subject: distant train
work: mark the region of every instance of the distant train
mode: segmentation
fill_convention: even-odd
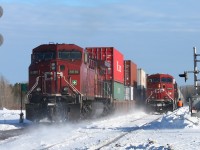
[[[147,76],[147,86],[146,97],[147,95],[146,103],[147,109],[150,111],[164,112],[165,111],[172,111],[176,109],[177,102],[178,98],[178,89],[177,84],[172,76],[168,74],[154,74]]]
[[[44,44],[33,49],[31,57],[31,63],[29,67],[29,83],[28,102],[26,105],[26,119],[33,121],[39,121],[45,118],[47,118],[52,121],[63,121],[78,118],[84,118],[90,116],[107,114],[111,112],[115,109],[132,109],[135,104],[133,100],[124,100],[124,56],[116,49],[112,47],[89,47],[84,49],[74,44]]]

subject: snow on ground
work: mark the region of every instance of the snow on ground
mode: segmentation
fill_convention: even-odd
[[[24,126],[24,124],[19,124],[19,120],[20,116],[18,115],[22,112],[19,110],[8,110],[4,108],[2,109],[4,110],[0,110],[0,131],[15,129],[16,129],[20,128]],[[27,120],[26,120],[25,121],[24,123],[26,124],[31,122]],[[23,113],[25,113],[24,110]]]
[[[111,117],[90,121],[84,121],[80,123],[59,124],[49,125],[42,124],[38,126],[26,120],[25,119],[25,124],[29,124],[31,126],[29,131],[24,134],[1,141],[0,142],[0,150],[9,149],[20,150],[33,149],[37,150],[41,149],[64,150],[69,149],[84,150],[88,149],[91,150],[99,148],[103,150],[117,149],[126,150],[144,149],[149,150],[165,150],[169,149],[180,150],[190,149],[194,150],[198,150],[200,146],[200,129],[199,118],[191,117],[187,106],[163,115],[150,115],[140,111],[135,112],[125,115],[116,115]],[[0,110],[0,130],[6,130],[23,127],[23,125],[19,124],[19,115],[20,111],[5,110]],[[160,118],[152,122],[150,121]]]

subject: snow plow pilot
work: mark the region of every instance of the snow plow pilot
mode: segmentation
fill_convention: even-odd
[[[183,102],[179,97],[179,101],[177,103],[177,107],[179,108],[183,107]]]

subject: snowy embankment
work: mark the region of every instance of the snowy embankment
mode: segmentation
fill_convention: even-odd
[[[59,149],[63,150],[68,149],[108,149],[106,150],[114,149],[118,150],[119,149],[125,150],[134,149],[154,149],[158,150],[167,149],[176,149],[181,150],[190,149],[194,149],[198,150],[200,146],[200,128],[199,119],[195,117],[190,117],[188,107],[184,107],[180,109],[163,115],[149,115],[141,111],[134,112],[130,114],[118,116],[116,115],[112,117],[93,121],[87,121],[79,123],[67,124],[60,124],[36,126],[29,131],[22,135],[10,138],[0,142],[0,149],[18,149],[22,150],[29,149]],[[19,123],[19,117],[20,111],[10,111],[5,109],[0,112],[0,130],[5,130],[24,127]],[[32,124],[32,123],[25,120],[26,124]]]
[[[4,108],[2,109],[4,110],[0,110],[0,131],[10,130],[12,129],[16,129],[20,128],[24,126],[24,124],[20,124],[19,121],[20,115],[18,115],[22,112],[19,110],[8,110]],[[30,121],[26,120],[24,122],[25,124],[30,123],[31,123]],[[25,113],[24,110],[23,113]]]

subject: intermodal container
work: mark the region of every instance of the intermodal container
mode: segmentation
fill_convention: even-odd
[[[97,60],[102,63],[102,61],[105,61],[106,65],[107,63],[111,64],[106,66],[110,66],[105,69],[104,76],[104,80],[110,80],[124,84],[124,58],[123,54],[119,52],[116,48],[112,47],[87,47],[86,50],[87,51],[89,55],[89,59]]]
[[[125,60],[124,63],[124,85],[127,86],[132,86],[136,88],[137,86],[137,65],[130,60]]]
[[[134,91],[134,87],[125,86],[124,89],[125,96],[124,94],[125,98],[125,100],[134,100],[134,95],[135,95]]]
[[[138,69],[137,70],[137,88],[140,89],[144,89],[142,88],[146,89],[146,74],[144,70],[140,68]]]
[[[112,84],[112,90],[113,94],[112,92],[113,98],[115,100],[124,100],[124,85],[122,83],[116,82],[113,81]]]
[[[145,101],[146,97],[146,83],[147,85],[146,80],[147,76],[144,70],[140,68],[140,69],[137,70],[137,103],[143,105]]]

